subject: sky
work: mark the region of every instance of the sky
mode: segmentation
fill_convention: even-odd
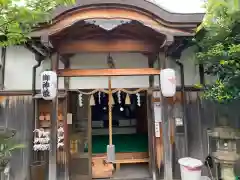
[[[204,0],[145,0],[151,2],[158,5],[162,8],[170,12],[175,13],[204,13],[205,11],[204,7],[203,9]]]
[[[204,1],[206,0],[145,0],[151,2],[155,4],[168,11],[174,13],[204,13],[205,11],[205,9],[203,7]],[[20,6],[24,6],[25,4],[25,0],[13,0],[13,3],[18,5]]]

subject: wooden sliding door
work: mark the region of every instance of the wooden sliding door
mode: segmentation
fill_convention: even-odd
[[[91,170],[92,166],[91,162],[92,162],[91,156],[92,152],[91,147],[91,109],[89,105],[88,95],[84,98],[83,99],[84,103],[83,101],[84,106],[83,107],[79,107],[78,102],[78,94],[74,92],[71,96],[72,114],[73,119],[72,124],[72,128],[70,138],[70,174],[71,180],[87,180],[92,179],[92,174]]]

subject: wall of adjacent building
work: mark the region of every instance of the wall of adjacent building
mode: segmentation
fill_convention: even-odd
[[[33,66],[37,63],[35,59],[35,55],[25,48],[21,46],[16,46],[12,47],[8,47],[6,53],[5,75],[5,79],[4,84],[5,90],[27,90],[32,89],[32,70]]]
[[[5,90],[32,90],[32,74],[33,66],[37,64],[34,54],[25,48],[21,46],[16,46],[7,48],[6,60],[5,73]],[[71,57],[70,62],[70,68],[75,69],[81,68],[82,69],[91,69],[108,68],[107,63],[107,53],[80,53],[82,54],[77,54]],[[111,56],[112,56],[117,68],[147,68],[148,64],[147,57],[139,53],[112,53]],[[194,57],[194,48],[190,47],[183,52],[180,60],[184,65],[185,81],[185,85],[194,85],[199,83],[199,73],[198,68],[195,64]],[[84,89],[103,88],[107,88],[108,84],[107,77],[71,77],[70,80],[70,89]],[[147,76],[127,76],[123,77],[112,77],[112,84],[113,88],[131,88],[148,87],[149,85]],[[40,90],[40,73],[44,70],[50,68],[50,60],[46,59],[42,64],[37,70],[36,87]],[[180,70],[179,65],[175,64],[173,60],[169,58],[168,63],[168,67],[176,69],[177,75],[177,84],[180,85]],[[64,88],[64,78],[59,78],[59,88],[62,89]],[[158,75],[155,78],[155,85],[158,86],[159,82]],[[59,68],[63,68],[63,65],[60,61]],[[160,53],[160,59],[164,57]]]

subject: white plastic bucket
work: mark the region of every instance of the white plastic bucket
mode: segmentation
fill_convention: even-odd
[[[188,157],[186,157],[178,160],[178,162],[180,165],[181,175],[181,179],[184,180],[201,180],[201,169],[203,165],[203,164],[200,160]]]

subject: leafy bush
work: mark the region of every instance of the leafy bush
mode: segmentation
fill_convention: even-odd
[[[3,171],[6,166],[9,162],[12,156],[12,152],[13,152],[18,149],[21,149],[25,147],[24,144],[22,144],[16,143],[13,137],[15,136],[16,132],[15,130],[7,129],[3,128],[0,128],[0,171]]]
[[[210,85],[205,88],[205,93],[204,97],[211,100],[216,101],[223,103],[231,101],[240,98],[240,22],[240,13],[239,2],[236,0],[209,0],[206,4],[206,14],[202,24],[199,27],[198,32],[194,40],[198,46],[197,58],[199,62],[204,65],[205,73],[211,76],[217,77],[215,83]]]

